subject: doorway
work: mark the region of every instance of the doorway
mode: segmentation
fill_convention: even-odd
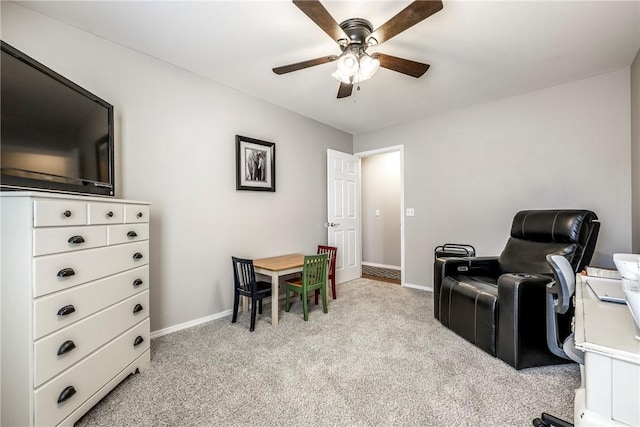
[[[399,284],[404,283],[404,235],[403,146],[395,146],[356,154],[361,160],[361,186],[360,209],[362,233],[362,277]]]

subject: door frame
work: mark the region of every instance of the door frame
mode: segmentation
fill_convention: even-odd
[[[401,286],[405,286],[405,220],[404,183],[404,145],[400,144],[381,148],[354,153],[361,161],[362,158],[367,157],[394,152],[400,152],[400,216],[401,222],[400,226],[401,250]],[[358,212],[361,212],[362,204],[362,190],[360,192],[357,203]],[[362,215],[360,215],[360,223],[359,228],[362,230]],[[362,264],[362,249],[359,254],[360,260],[360,264]],[[362,247],[362,231],[360,233],[360,247]],[[360,175],[359,179],[361,182],[362,169],[360,166]]]

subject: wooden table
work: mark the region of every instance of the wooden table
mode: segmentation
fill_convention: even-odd
[[[268,258],[256,259],[253,261],[255,273],[263,274],[271,277],[272,293],[271,299],[272,313],[272,325],[276,326],[278,324],[279,302],[278,290],[279,286],[279,277],[281,276],[303,271],[304,258],[304,254],[290,254]],[[242,309],[246,308],[245,302]]]

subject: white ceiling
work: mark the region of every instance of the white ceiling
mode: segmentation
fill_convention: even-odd
[[[335,99],[339,83],[329,75],[336,69],[334,62],[279,76],[271,68],[340,52],[338,45],[332,40],[290,1],[236,1],[183,2],[149,1],[126,2],[66,1],[16,2],[23,6],[118,43],[350,133],[356,134],[603,73],[629,66],[640,48],[640,0],[626,1],[445,1],[442,10],[383,44],[369,49],[369,54],[377,51],[430,64],[431,68],[419,80],[383,68],[348,99]],[[377,28],[409,4],[408,0],[386,1],[327,1],[322,2],[338,23],[353,16],[368,19]]]

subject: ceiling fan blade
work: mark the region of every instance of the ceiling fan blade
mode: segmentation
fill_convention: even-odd
[[[348,37],[332,16],[329,13],[323,5],[318,0],[293,0],[293,3],[324,31],[335,41],[342,39],[348,39]]]
[[[333,55],[322,57],[301,62],[279,67],[273,68],[273,72],[280,75],[310,67],[327,63],[337,60],[337,56]]]
[[[339,88],[337,96],[338,99],[347,97],[351,96],[353,88],[353,84],[345,83],[341,82]]]
[[[375,53],[370,56],[379,59],[381,67],[385,68],[417,78],[421,77],[425,72],[429,69],[430,65],[414,61],[380,53]]]
[[[378,44],[380,44],[386,41],[439,11],[443,8],[442,0],[423,0],[421,1],[415,1],[373,32],[368,39],[375,38]]]

